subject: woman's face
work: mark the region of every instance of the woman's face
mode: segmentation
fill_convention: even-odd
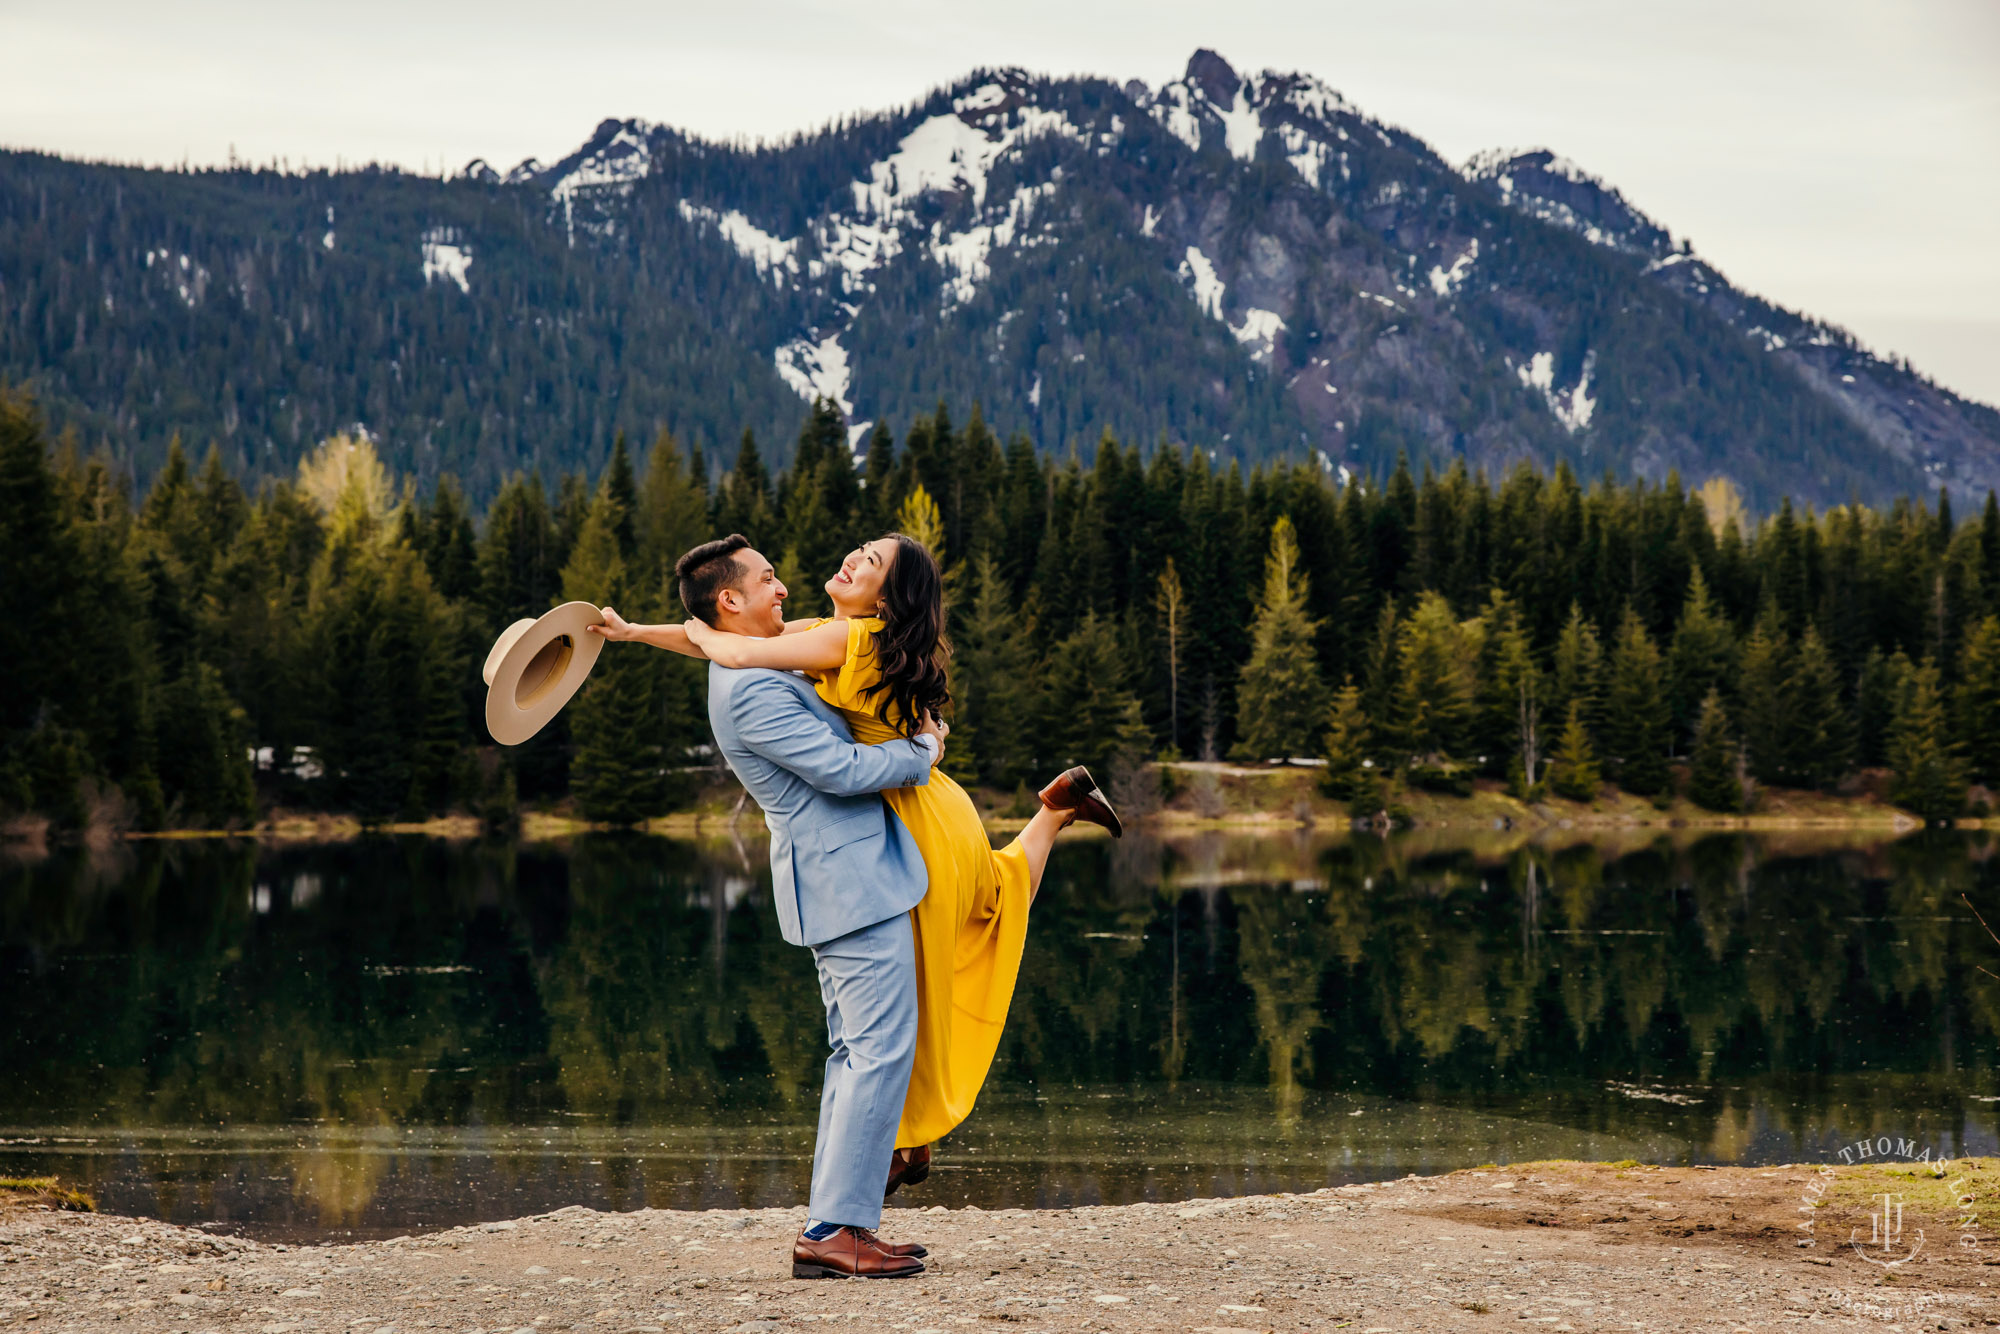
[[[890,539],[875,539],[857,548],[844,559],[841,568],[824,586],[836,607],[850,614],[873,615],[880,605],[885,581],[896,555],[897,545]]]

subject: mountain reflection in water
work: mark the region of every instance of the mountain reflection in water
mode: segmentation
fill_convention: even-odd
[[[1935,833],[1872,845],[1852,836],[1626,836],[1565,844],[1284,834],[1065,842],[1045,882],[1006,1039],[977,1112],[942,1148],[938,1172],[911,1202],[1046,1205],[1313,1188],[1330,1182],[1556,1156],[1707,1162],[1817,1161],[1865,1134],[1895,1134],[1954,1154],[1995,1148],[1994,1036],[2000,1022],[2000,954],[1958,899],[1995,904],[1989,835]],[[314,847],[172,841],[0,860],[0,1174],[59,1172],[114,1208],[278,1236],[379,1235],[561,1207],[729,1207],[802,1201],[825,1037],[810,956],[777,938],[762,841],[593,836],[558,845],[379,839]]]

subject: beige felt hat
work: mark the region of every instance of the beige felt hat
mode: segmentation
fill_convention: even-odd
[[[587,626],[605,623],[599,608],[587,601],[566,602],[537,618],[521,618],[502,632],[486,659],[481,673],[488,687],[485,714],[490,734],[502,745],[518,745],[530,739],[563,708],[585,681],[605,642],[601,636],[589,632]]]

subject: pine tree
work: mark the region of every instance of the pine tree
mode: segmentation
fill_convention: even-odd
[[[666,812],[673,797],[656,698],[658,678],[649,652],[627,645],[607,645],[571,708],[574,743],[571,788],[580,809],[589,819],[626,826]],[[618,544],[623,504],[610,486],[599,489],[563,576],[564,599],[614,605],[632,592],[627,566]]]
[[[947,560],[944,545],[944,524],[937,504],[930,492],[919,482],[903,499],[895,519],[896,530],[921,543],[930,550],[942,568]]]
[[[1966,787],[1965,768],[1956,739],[1951,735],[1936,663],[1928,657],[1911,673],[1891,727],[1888,742],[1888,760],[1895,773],[1888,791],[1891,799],[1930,821],[1956,815],[1963,807]]]
[[[1693,743],[1688,790],[1689,800],[1708,810],[1727,813],[1739,811],[1742,806],[1742,788],[1737,777],[1737,754],[1719,690],[1712,687],[1702,702]]]
[[[239,827],[254,817],[254,796],[250,768],[246,761],[247,721],[245,713],[227,694],[217,669],[196,660],[161,689],[157,714],[158,778],[163,791],[171,796],[168,817],[174,824],[210,828]]]
[[[1789,734],[1783,745],[1788,780],[1803,786],[1829,788],[1847,772],[1853,751],[1853,724],[1841,692],[1836,666],[1816,628],[1808,624],[1792,657],[1787,689]]]
[[[753,432],[746,428],[741,436],[735,468],[724,480],[717,499],[716,530],[722,534],[736,532],[744,534],[754,546],[779,540],[780,535],[772,531],[772,500],[769,474],[764,464]]]
[[[1324,754],[1326,765],[1321,785],[1326,795],[1343,800],[1352,799],[1374,767],[1370,741],[1372,729],[1362,704],[1362,693],[1350,677],[1335,694],[1328,720]]]
[[[1566,719],[1548,770],[1548,784],[1556,794],[1575,801],[1593,801],[1597,795],[1601,780],[1589,734],[1582,721],[1582,703],[1573,697],[1567,709]]]
[[[1791,779],[1790,744],[1795,731],[1795,704],[1789,689],[1792,672],[1792,651],[1774,605],[1767,603],[1744,646],[1738,689],[1744,739],[1751,769],[1760,782],[1779,785]]]
[[[1966,636],[1959,655],[1959,680],[1953,691],[1953,707],[1956,729],[1973,780],[1992,786],[2000,782],[2000,616],[1989,614],[1976,623]]]
[[[517,618],[538,614],[552,606],[560,586],[560,564],[552,515],[540,479],[518,473],[503,486],[487,515],[478,550],[480,600],[489,632],[494,634]]]
[[[1689,588],[1667,655],[1667,674],[1670,712],[1676,741],[1691,737],[1708,691],[1728,684],[1735,659],[1734,637],[1726,620],[1715,606],[1699,565],[1692,571]]]
[[[1393,702],[1395,726],[1404,750],[1432,762],[1463,753],[1471,735],[1477,684],[1475,675],[1481,649],[1479,624],[1460,625],[1443,595],[1426,590],[1401,628],[1398,650],[1397,686]]]
[[[1169,693],[1169,751],[1179,754],[1179,681],[1182,646],[1187,632],[1186,621],[1188,609],[1185,591],[1173,560],[1170,555],[1165,561],[1155,589],[1154,608],[1159,617],[1161,636],[1165,645]]]
[[[1309,753],[1326,711],[1328,693],[1318,665],[1315,647],[1316,626],[1306,614],[1307,580],[1298,570],[1298,549],[1294,527],[1286,515],[1273,525],[1262,596],[1250,626],[1251,654],[1242,669],[1238,693],[1239,729],[1237,752],[1251,759],[1282,758]]]
[[[1602,735],[1618,782],[1626,791],[1649,797],[1666,791],[1669,779],[1666,754],[1669,730],[1668,708],[1660,655],[1638,615],[1628,607],[1616,636],[1608,670]]]
[[[973,595],[965,612],[955,619],[952,661],[953,730],[947,749],[947,761],[956,759],[988,784],[1008,788],[1028,777],[1036,747],[1033,730],[1034,706],[1033,617],[1014,610],[1006,583],[991,555],[980,555],[973,567]]]
[[[1490,773],[1504,775],[1526,762],[1522,753],[1522,696],[1527,695],[1539,709],[1543,688],[1529,635],[1515,602],[1503,590],[1494,589],[1481,615],[1480,658],[1477,666],[1476,743],[1481,749],[1483,767]]]
[[[1113,757],[1145,752],[1148,748],[1140,702],[1128,685],[1129,676],[1113,623],[1087,611],[1075,630],[1056,646],[1051,661],[1061,664],[1065,680],[1073,684],[1069,690],[1044,693],[1039,701],[1045,768],[1088,765],[1103,779]]]
[[[1550,704],[1552,715],[1566,717],[1571,704],[1576,704],[1579,718],[1586,730],[1594,729],[1599,721],[1603,668],[1603,654],[1595,626],[1584,616],[1580,603],[1572,602],[1567,619],[1557,639],[1552,662]]]

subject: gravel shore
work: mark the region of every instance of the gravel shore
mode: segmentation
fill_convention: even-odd
[[[1929,1251],[1893,1269],[1865,1257],[1848,1238],[1867,1238],[1870,1179],[1808,1167],[1712,1170],[1581,1164],[1536,1164],[1286,1195],[1049,1211],[893,1208],[884,1220],[886,1238],[927,1242],[933,1253],[926,1275],[897,1282],[800,1281],[789,1278],[789,1247],[804,1210],[602,1213],[578,1207],[416,1237],[328,1246],[271,1245],[138,1219],[17,1207],[0,1215],[0,1323],[10,1331],[98,1330],[239,1334],[527,1333],[574,1329],[594,1334],[835,1329],[941,1334],[999,1324],[1023,1331],[1262,1331],[1587,1330],[1940,1329],[2000,1323],[2000,1237],[1911,1210],[1909,1228],[1932,1228]]]

